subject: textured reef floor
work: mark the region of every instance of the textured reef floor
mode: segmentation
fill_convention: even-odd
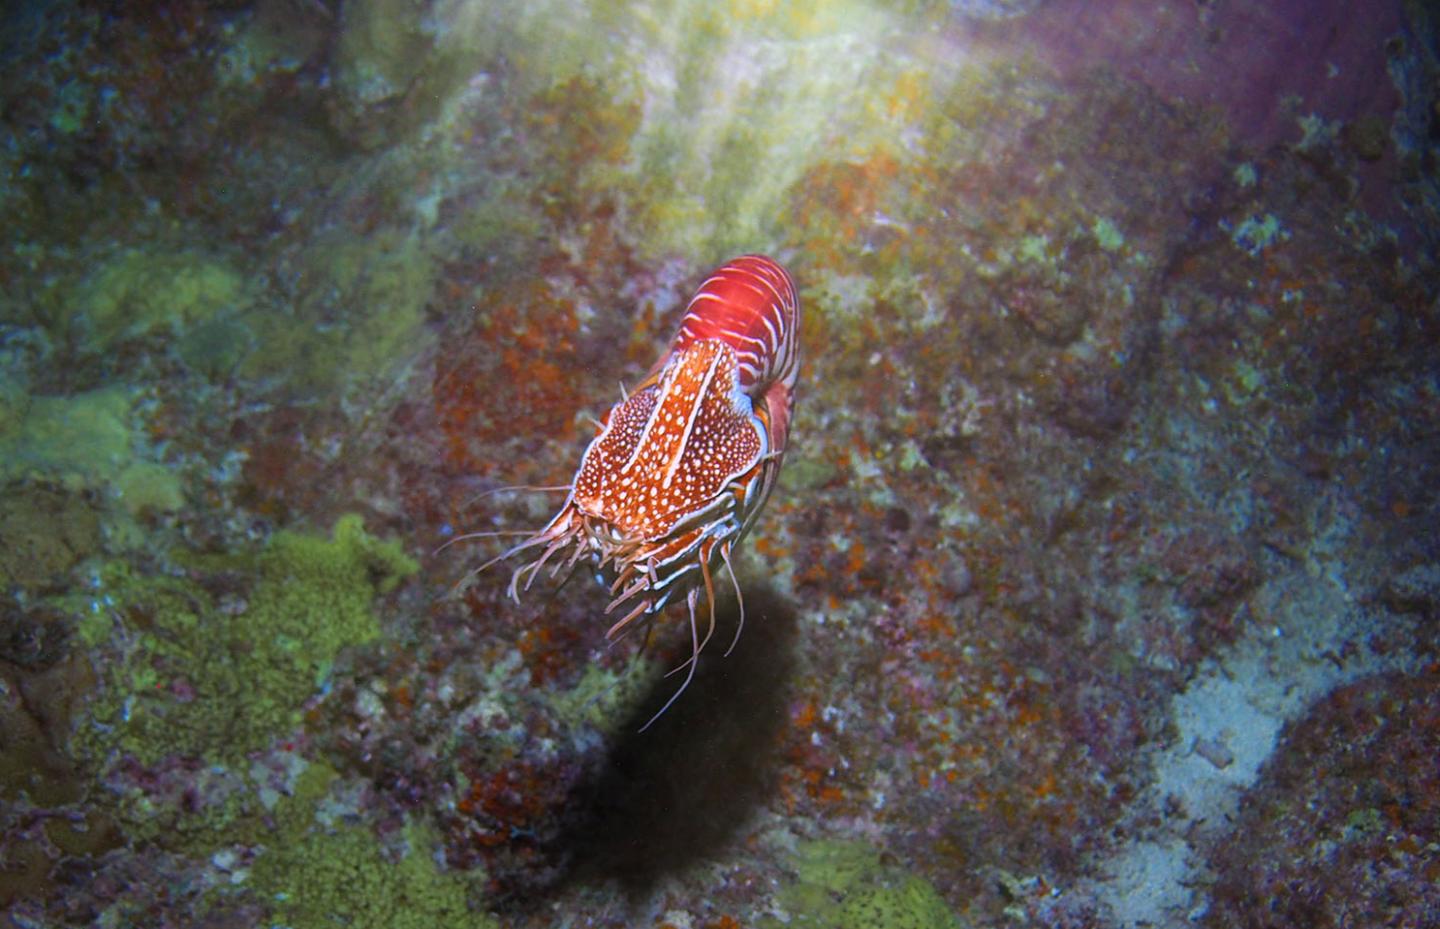
[[[17,927],[668,927],[672,929],[1440,925],[1440,276],[1437,22],[1424,3],[1378,3],[1368,19],[1338,2],[691,2],[490,4],[460,0],[273,0],[124,5],[77,0],[9,12],[0,37],[0,576],[0,924]],[[456,535],[543,526],[561,497],[504,488],[568,482],[598,416],[651,366],[703,271],[748,250],[784,260],[804,301],[801,380],[786,470],[738,564],[747,624],[732,655],[707,649],[689,692],[644,734],[690,647],[679,608],[654,625],[648,649],[604,643],[606,593],[583,577],[507,600],[508,568],[471,573],[507,543]],[[722,597],[717,641],[728,642],[739,611]]]

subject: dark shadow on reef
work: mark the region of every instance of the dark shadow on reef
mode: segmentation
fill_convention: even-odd
[[[620,731],[624,733],[594,778],[578,788],[573,799],[580,811],[574,828],[560,840],[573,850],[570,871],[561,884],[616,881],[633,898],[643,897],[661,877],[716,854],[736,837],[752,813],[774,790],[781,731],[786,717],[786,688],[792,677],[796,617],[792,608],[768,590],[752,589],[747,593],[745,632],[728,658],[721,658],[733,636],[739,613],[732,602],[718,614],[716,633],[688,690],[645,732],[638,731],[678,686],[679,674],[658,681],[649,697]]]

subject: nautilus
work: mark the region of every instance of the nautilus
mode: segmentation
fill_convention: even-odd
[[[740,613],[732,650],[744,626],[744,605],[733,561],[737,547],[756,521],[775,484],[788,440],[798,367],[799,303],[792,278],[779,263],[763,255],[742,255],[711,272],[690,300],[671,344],[644,380],[610,409],[584,453],[560,510],[545,526],[476,570],[518,555],[530,555],[511,575],[507,593],[516,601],[548,564],[554,577],[588,561],[610,593],[605,613],[615,618],[605,636],[612,642],[682,597],[688,609],[691,656],[670,673],[686,670],[682,684],[643,728],[648,728],[689,687],[701,653],[715,631],[715,577],[723,566],[735,590]],[[698,617],[702,595],[710,615],[702,636]]]

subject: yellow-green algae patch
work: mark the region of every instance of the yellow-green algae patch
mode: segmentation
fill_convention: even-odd
[[[95,488],[112,479],[132,460],[132,433],[129,425],[135,391],[118,385],[67,396],[35,396],[18,405],[16,417],[0,425],[0,480],[9,481],[24,477],[45,477],[75,488]]]
[[[794,861],[797,879],[778,893],[778,901],[790,918],[787,924],[770,917],[760,923],[761,929],[778,929],[783,925],[805,929],[961,929],[962,925],[928,881],[886,863],[878,849],[865,843],[814,841],[800,845]]]
[[[274,924],[296,929],[325,929],[341,925],[357,929],[484,929],[497,925],[492,918],[470,908],[467,900],[478,891],[483,874],[446,872],[437,863],[437,837],[431,829],[411,821],[393,843],[382,844],[368,827],[319,820],[314,814],[334,778],[334,772],[322,765],[313,765],[300,776],[294,796],[279,801],[273,819],[276,827],[254,837],[264,847],[247,880],[261,901],[271,908]]]
[[[556,697],[554,703],[562,719],[588,723],[607,736],[615,736],[629,720],[630,714],[647,694],[646,683],[653,679],[654,669],[652,661],[642,658],[627,663],[621,671],[613,672],[594,664],[590,665],[574,688]]]
[[[424,330],[424,309],[435,284],[435,261],[415,236],[396,230],[381,230],[360,239],[342,232],[325,238],[310,247],[303,261],[307,273],[293,313],[257,313],[250,320],[259,348],[240,365],[240,374],[262,380],[280,379],[294,391],[309,394],[348,388],[372,389],[375,384],[392,382],[397,371],[419,354],[428,339]]]
[[[335,60],[335,81],[342,95],[365,105],[400,96],[416,81],[426,61],[433,39],[411,0],[357,0],[343,7]]]
[[[124,468],[115,478],[113,487],[118,503],[132,516],[144,513],[172,512],[181,508],[185,502],[180,481],[173,470],[153,461],[135,461]]]
[[[76,491],[111,491],[121,516],[133,517],[145,512],[172,512],[184,504],[182,481],[174,471],[146,458],[146,443],[133,427],[135,405],[141,393],[125,386],[111,386],[66,396],[18,396],[0,419],[0,485],[21,481],[44,481]],[[129,527],[123,518],[110,531],[124,533]]]
[[[126,658],[111,665],[104,697],[92,705],[89,719],[75,733],[77,753],[98,761],[117,750],[150,765],[176,755],[232,765],[298,728],[304,703],[322,686],[340,650],[375,639],[380,630],[371,602],[418,568],[397,543],[380,541],[366,533],[358,516],[340,518],[330,539],[291,532],[276,533],[261,552],[196,559],[185,576],[138,576],[118,565],[103,571],[101,590],[111,605],[112,635],[127,648]],[[98,630],[90,623],[84,633],[93,638]]]
[[[178,330],[210,319],[223,312],[238,310],[249,302],[244,275],[219,259],[192,252],[160,253],[142,249],[129,249],[102,264],[78,284],[59,295],[51,315],[56,333],[78,339],[87,350],[103,353],[118,340],[143,336],[158,330]]]
[[[467,907],[470,882],[461,876],[439,871],[433,853],[435,838],[429,831],[413,826],[405,830],[406,850],[397,861],[389,858],[369,830],[360,826],[341,826],[333,831],[316,831],[304,837],[298,845],[274,849],[258,861],[253,875],[258,888],[271,889],[274,912],[290,929],[320,929],[343,925],[356,929],[439,929],[494,926],[493,920]]]

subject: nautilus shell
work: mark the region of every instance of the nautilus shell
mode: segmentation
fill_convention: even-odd
[[[606,633],[613,642],[643,617],[650,617],[683,595],[688,607],[692,648],[686,678],[652,723],[690,683],[699,656],[714,631],[714,575],[723,564],[740,596],[731,558],[771,493],[784,456],[798,367],[799,302],[789,273],[772,258],[747,254],[714,270],[691,298],[671,345],[644,380],[601,418],[598,433],[585,451],[562,508],[546,526],[494,560],[536,552],[513,572],[508,592],[516,600],[548,563],[554,575],[589,560],[608,586],[611,597],[605,613],[618,616]],[[709,623],[702,638],[696,614],[702,591],[709,608]]]

